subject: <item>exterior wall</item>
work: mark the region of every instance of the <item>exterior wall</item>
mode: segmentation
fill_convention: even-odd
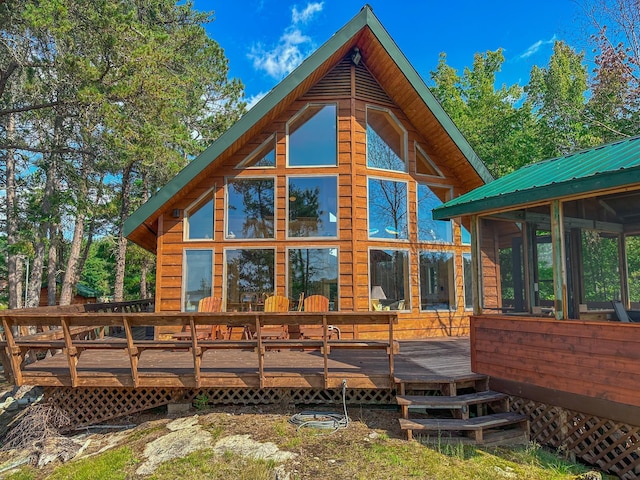
[[[468,334],[469,310],[464,309],[463,253],[470,253],[470,245],[461,245],[460,228],[456,223],[454,230],[454,244],[421,245],[440,251],[451,252],[454,256],[457,311],[420,312],[418,253],[421,246],[417,242],[417,181],[452,188],[452,195],[462,193],[458,182],[449,170],[445,159],[434,159],[445,178],[420,175],[416,173],[415,141],[429,154],[430,140],[422,136],[393,102],[362,64],[357,68],[344,60],[302,97],[292,103],[284,114],[233,155],[220,160],[214,174],[202,179],[198,185],[171,207],[182,211],[213,187],[214,195],[214,241],[183,241],[183,218],[174,218],[170,213],[160,217],[158,228],[156,311],[181,311],[183,252],[185,248],[214,248],[213,293],[224,298],[224,262],[223,249],[227,247],[275,247],[276,294],[287,295],[287,247],[335,247],[339,248],[338,273],[339,311],[369,311],[369,248],[409,250],[411,310],[399,312],[399,323],[395,329],[397,338],[421,338],[435,336]],[[288,175],[311,175],[316,174],[338,174],[339,239],[286,239],[287,216],[286,179]],[[225,177],[252,177],[259,175],[276,176],[275,240],[224,240],[225,198]],[[317,168],[286,168],[286,122],[309,103],[331,102],[337,104],[338,126],[338,166]],[[408,182],[409,216],[409,240],[369,240],[368,235],[367,183],[369,175]],[[367,169],[366,105],[382,106],[392,112],[408,133],[408,173]],[[235,167],[275,132],[276,136],[276,168],[241,170]],[[386,329],[376,333],[366,332],[370,336],[386,337]],[[365,332],[352,332],[356,336]]]

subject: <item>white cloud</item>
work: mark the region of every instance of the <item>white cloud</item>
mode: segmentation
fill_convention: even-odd
[[[302,11],[298,11],[297,6],[294,5],[292,9],[292,23],[295,24],[302,23],[306,23],[312,18],[314,14],[322,11],[324,2],[316,2],[314,3],[309,3]]]
[[[247,110],[249,110],[256,104],[265,96],[266,96],[268,92],[260,92],[250,97],[245,99],[247,103]]]
[[[262,70],[275,79],[280,80],[298,66],[313,50],[315,46],[311,38],[303,33],[298,25],[308,23],[314,15],[322,11],[323,2],[308,3],[304,9],[299,10],[296,6],[292,7],[292,18],[291,23],[284,31],[280,37],[277,44],[268,48],[261,44],[254,45],[247,56],[253,61],[253,65],[256,70]]]
[[[555,33],[552,38],[548,40],[544,41],[545,40],[540,40],[531,45],[527,50],[518,57],[520,59],[524,59],[530,57],[536,53],[545,45],[553,44],[557,39]]]

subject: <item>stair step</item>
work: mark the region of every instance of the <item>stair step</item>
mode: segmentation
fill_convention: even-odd
[[[421,442],[429,444],[444,445],[457,445],[459,444],[466,445],[499,446],[512,445],[527,445],[529,442],[529,436],[528,432],[521,429],[511,429],[507,430],[485,431],[482,440],[479,442],[473,437],[468,436],[454,435],[449,432],[439,432],[433,436],[426,435],[421,437]]]
[[[483,391],[474,393],[452,396],[416,396],[412,395],[396,397],[398,405],[403,406],[419,406],[419,407],[436,409],[440,408],[445,409],[459,409],[471,405],[496,402],[506,400],[508,396],[502,393],[493,391]]]
[[[488,434],[485,430],[511,426],[517,426],[528,435],[529,427],[528,416],[507,412],[509,413],[499,413],[477,417],[470,419],[409,419],[403,418],[399,419],[401,429],[407,431],[408,440],[412,438],[413,431],[440,432],[439,437],[443,431],[445,436],[450,432],[471,432],[475,435],[471,441],[476,444],[483,444],[485,435]]]

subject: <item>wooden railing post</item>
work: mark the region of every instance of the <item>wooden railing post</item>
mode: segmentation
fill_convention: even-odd
[[[123,325],[125,332],[127,342],[128,352],[130,360],[132,380],[135,388],[139,386],[138,368],[140,351],[138,349],[135,345],[130,324],[126,316],[123,319]]]
[[[17,386],[21,386],[24,384],[22,374],[21,367],[24,360],[21,349],[15,344],[12,327],[14,323],[10,317],[3,316],[2,319],[5,336],[7,344],[6,351],[12,370],[14,380]]]
[[[198,345],[195,321],[193,316],[190,316],[189,319],[191,332],[192,342],[192,353],[194,361],[194,377],[196,389],[201,387],[201,373],[202,349]]]
[[[264,355],[265,353],[262,341],[261,326],[260,317],[257,313],[255,317],[256,332],[257,344],[256,351],[258,355],[258,364],[260,388],[264,388],[265,384],[264,363]]]
[[[78,364],[78,350],[74,347],[70,332],[68,321],[67,317],[61,317],[61,325],[63,333],[65,345],[65,349],[70,372],[72,387],[77,387],[78,385],[77,362]]]

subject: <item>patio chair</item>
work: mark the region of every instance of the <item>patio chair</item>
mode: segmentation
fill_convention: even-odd
[[[264,302],[264,312],[288,312],[290,302],[288,298],[280,295],[272,295],[274,296],[267,297]],[[289,338],[288,327],[287,325],[266,325],[261,327],[261,334],[262,338],[267,338],[284,339]]]
[[[228,338],[228,334],[226,326],[214,324],[210,325],[196,325],[196,338],[199,340],[224,339]],[[218,297],[209,296],[199,300],[197,312],[222,312],[222,300]],[[173,334],[173,338],[180,339],[191,339],[191,330],[186,324],[182,331],[177,333]]]
[[[616,316],[619,321],[622,322],[631,322],[631,320],[624,306],[621,301],[612,301],[613,308]]]
[[[326,296],[320,295],[312,295],[304,299],[304,312],[325,312],[329,311],[329,300]],[[323,338],[324,333],[322,325],[300,325],[300,338],[306,339],[315,338]],[[334,333],[336,333],[338,338],[340,338],[340,332],[338,328],[332,325],[329,325],[327,334],[330,339]]]

